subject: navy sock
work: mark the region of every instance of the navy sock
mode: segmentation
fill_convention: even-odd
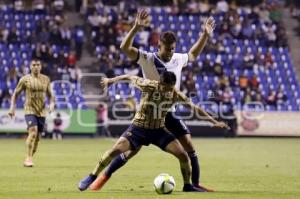
[[[192,183],[195,184],[199,184],[200,172],[200,166],[199,164],[197,155],[195,151],[191,151],[193,152],[188,152],[188,155],[191,161],[192,171]]]
[[[126,164],[127,160],[124,155],[125,154],[120,154],[120,155],[113,159],[109,165],[108,166],[105,172],[105,175],[109,177],[117,170],[122,167],[122,166]]]

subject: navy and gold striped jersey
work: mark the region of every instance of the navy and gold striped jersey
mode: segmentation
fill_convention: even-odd
[[[24,90],[25,90],[25,102],[24,107],[25,113],[26,115],[31,114],[32,114],[36,115],[40,117],[45,117],[46,115],[46,107],[45,103],[46,95],[47,94],[52,96],[52,92],[50,84],[50,80],[47,76],[40,74],[36,77],[33,76],[29,74],[30,75],[23,76],[18,83],[17,87],[16,88],[16,92],[19,93]]]
[[[159,82],[154,80],[150,80],[137,77],[133,77],[132,83],[135,87],[139,88],[142,92],[142,96],[140,102],[139,108],[137,111],[133,120],[133,124],[139,127],[148,129],[152,129],[161,128],[165,126],[165,118],[170,108],[177,102],[183,102],[191,105],[190,99],[182,93],[175,89],[166,92],[159,89]]]

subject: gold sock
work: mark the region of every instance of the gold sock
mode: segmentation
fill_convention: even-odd
[[[33,134],[29,134],[26,141],[27,149],[27,156],[28,158],[32,158],[34,149],[34,144],[36,136]]]
[[[33,155],[36,153],[38,145],[40,138],[41,137],[37,136],[34,142]]]
[[[97,177],[99,173],[111,162],[112,159],[113,158],[108,155],[108,152],[105,152],[96,166],[92,173],[93,175],[97,175]]]

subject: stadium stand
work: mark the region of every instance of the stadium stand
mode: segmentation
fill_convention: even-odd
[[[221,1],[214,5],[204,1],[187,3],[187,1],[181,1],[183,5],[173,4],[149,8],[152,19],[152,26],[140,32],[133,45],[150,50],[155,50],[160,31],[173,30],[178,36],[177,52],[186,52],[196,40],[206,16],[210,13],[215,17],[218,25],[211,40],[207,44],[203,52],[195,63],[189,65],[183,72],[182,90],[191,96],[195,102],[209,101],[218,102],[224,110],[239,109],[247,102],[262,102],[266,110],[274,111],[279,110],[298,111],[300,106],[300,88],[294,70],[287,43],[284,27],[280,19],[280,9],[281,4],[276,1],[267,1],[252,7],[226,3],[226,1]],[[86,20],[87,31],[80,27],[71,28],[64,25],[63,3],[56,1],[50,5],[43,4],[27,9],[23,9],[21,1],[17,1],[13,4],[2,4],[0,12],[1,26],[0,60],[1,64],[0,73],[0,104],[2,108],[8,108],[10,96],[20,76],[28,73],[29,60],[33,57],[38,57],[45,61],[43,72],[51,77],[54,89],[58,99],[58,108],[67,108],[69,102],[72,108],[78,108],[78,103],[85,103],[79,92],[80,88],[78,81],[81,71],[76,65],[76,60],[81,58],[81,50],[74,51],[74,42],[78,41],[78,47],[83,45],[82,35],[87,34],[91,39],[93,55],[98,58],[98,70],[105,73],[109,77],[125,73],[130,73],[136,75],[141,73],[137,66],[129,61],[119,50],[119,44],[134,18],[133,14],[137,9],[137,3],[124,2],[116,5],[107,5],[101,1],[89,4],[83,11]],[[125,98],[133,95],[137,101],[141,94],[135,89],[128,89],[128,85],[120,84],[115,87],[110,88],[109,93],[116,89],[118,95],[110,95],[111,102]],[[22,107],[24,96],[17,101],[17,107]],[[208,105],[203,105],[208,109]]]
[[[208,13],[212,13],[218,24],[213,36],[196,63],[190,64],[183,73],[182,89],[188,94],[192,93],[196,102],[211,100],[217,102],[223,102],[224,109],[229,109],[232,105],[239,110],[245,103],[254,102],[262,102],[266,110],[270,111],[279,110],[298,111],[300,103],[299,95],[299,88],[289,51],[284,27],[280,19],[280,8],[281,4],[276,1],[268,1],[253,7],[230,5],[223,1],[215,6],[208,5],[208,10],[200,12],[201,6],[192,6],[188,4],[177,9],[171,6],[151,8],[152,26],[139,34],[135,41],[135,45],[148,50],[155,50],[158,31],[173,30],[178,36],[177,52],[186,52],[198,38],[199,31]],[[107,33],[92,41],[96,42],[95,52],[99,60],[102,72],[106,70],[111,74],[109,59],[117,60],[113,76],[124,73],[124,68],[130,68],[128,61],[118,49],[118,44],[130,24],[126,15],[121,16],[117,23],[114,19],[116,10],[111,7],[105,9],[104,14],[99,11],[98,15],[111,20],[105,20],[107,27],[115,26],[116,40],[109,43],[109,41],[102,42],[106,35],[111,33]],[[126,85],[120,84],[117,89],[120,95],[111,96],[111,100],[116,100],[127,97],[133,93],[138,101],[139,95],[134,89],[129,94]],[[92,31],[92,35],[101,35],[101,31],[105,31],[105,27]],[[124,60],[121,64],[118,60]]]
[[[42,72],[50,77],[53,85],[54,91],[57,97],[57,108],[77,108],[78,104],[85,100],[78,93],[78,86],[77,81],[81,72],[76,66],[76,56],[72,49],[72,41],[78,41],[77,29],[72,30],[68,27],[64,25],[63,5],[58,1],[53,1],[53,4],[47,5],[41,1],[37,1],[35,5],[29,8],[25,8],[22,1],[15,1],[14,4],[5,4],[1,5],[0,12],[1,27],[0,60],[1,65],[0,70],[0,102],[1,108],[9,108],[9,101],[15,87],[20,77],[29,73],[29,63],[32,58],[39,58],[44,62]],[[17,100],[17,108],[23,107],[24,101],[24,94]],[[83,108],[87,108],[84,104]]]

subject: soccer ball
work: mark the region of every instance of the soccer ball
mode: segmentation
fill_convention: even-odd
[[[159,174],[154,180],[154,185],[155,191],[159,194],[171,194],[175,187],[175,181],[173,177],[173,176],[170,175],[165,173],[161,173],[163,174]]]

